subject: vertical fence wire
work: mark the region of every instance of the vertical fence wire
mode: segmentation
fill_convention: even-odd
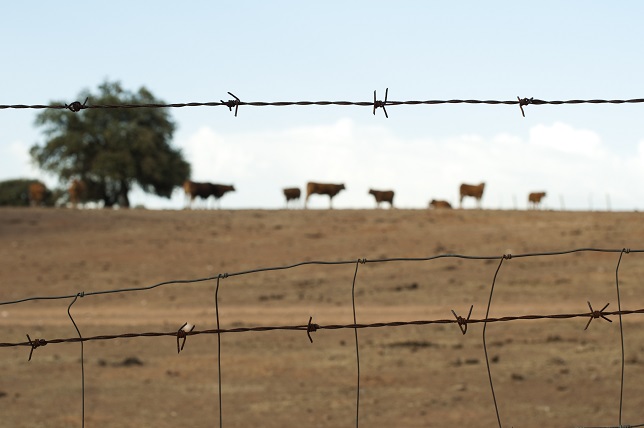
[[[218,295],[221,275],[218,275],[216,280],[215,301],[215,309],[217,332],[217,351],[218,373],[218,388],[219,410],[219,424],[220,428],[224,427],[223,426],[222,401],[222,388],[221,365],[221,342],[220,323],[219,316]]]
[[[356,428],[358,428],[359,424],[360,393],[360,364],[359,349],[358,334],[357,327],[354,327],[355,341],[356,352],[357,372],[357,380],[356,403],[356,420],[355,424]],[[353,316],[354,326],[357,326],[357,322],[355,300],[355,286],[358,269],[359,264],[365,262],[365,260],[358,259],[356,263],[352,285],[352,302]]]
[[[483,345],[486,362],[489,381],[496,415],[499,428],[502,428],[501,420],[498,407],[496,396],[494,389],[490,366],[487,349],[486,338],[486,333],[487,321],[485,321],[483,327],[483,331],[482,335]],[[488,318],[494,290],[496,279],[503,262],[507,258],[511,258],[511,255],[503,255],[501,258],[494,275],[491,287],[490,292],[485,318],[487,320]]]
[[[83,297],[83,293],[78,293],[73,299],[69,305],[67,311],[69,317],[72,323],[78,334],[80,343],[80,352],[81,374],[81,424],[83,428],[85,425],[85,383],[84,360],[84,351],[83,338],[81,333],[78,327],[71,314],[70,310],[72,306],[76,301],[79,297]]]
[[[619,269],[621,262],[623,254],[629,250],[623,249],[620,253],[618,261],[615,272],[616,283],[617,297],[619,316],[619,322],[621,345],[621,372],[620,389],[619,412],[619,426],[622,427],[623,394],[624,388],[625,357],[624,339],[622,318],[621,309],[621,304],[619,282]]]

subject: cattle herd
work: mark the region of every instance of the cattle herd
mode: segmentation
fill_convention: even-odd
[[[206,200],[213,195],[217,201],[227,192],[236,190],[232,185],[226,185],[207,183],[198,183],[187,180],[184,184],[184,190],[189,201],[188,206],[192,207],[192,203],[197,196]],[[307,208],[309,199],[312,195],[325,195],[329,197],[329,208],[333,209],[332,202],[334,197],[341,191],[346,189],[344,184],[308,182],[306,186],[306,195],[303,208]],[[460,196],[460,203],[458,207],[462,208],[464,197],[473,197],[476,201],[477,207],[481,209],[481,202],[485,186],[485,182],[475,185],[463,183],[459,188]],[[381,207],[381,203],[388,203],[390,208],[394,208],[394,190],[379,190],[369,189],[368,194],[373,195],[377,207]],[[286,200],[286,208],[301,198],[301,190],[296,187],[283,188],[283,193]],[[529,208],[538,209],[542,199],[546,196],[546,192],[530,192],[528,199]],[[452,205],[448,201],[432,199],[428,206],[433,209],[451,209]]]
[[[219,206],[219,201],[226,193],[236,191],[233,185],[218,184],[206,182],[197,182],[186,180],[183,186],[186,199],[185,208],[193,208],[197,198],[207,201],[214,196],[216,206]],[[306,194],[303,207],[307,209],[309,198],[313,195],[329,196],[329,206],[331,210],[333,198],[341,191],[346,189],[345,184],[339,184],[312,182],[308,182],[306,186]],[[485,183],[474,184],[460,184],[459,192],[460,196],[459,207],[462,208],[463,198],[470,197],[476,200],[477,207],[481,209],[481,202],[485,188]],[[86,198],[86,187],[82,180],[74,179],[68,188],[70,205],[74,208]],[[387,203],[390,208],[394,208],[394,191],[369,189],[368,194],[373,195],[377,208],[383,203]],[[47,188],[41,183],[35,182],[29,186],[29,198],[32,206],[41,205]],[[301,198],[301,189],[296,187],[283,188],[283,194],[286,200],[286,207],[291,206]],[[542,199],[546,196],[546,192],[541,191],[528,193],[528,208],[533,209],[539,209]],[[432,199],[429,204],[430,209],[453,209],[452,205],[448,201]]]

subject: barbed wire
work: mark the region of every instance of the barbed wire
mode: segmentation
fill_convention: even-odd
[[[81,418],[83,427],[85,418],[85,399],[84,342],[130,338],[153,337],[172,337],[176,339],[178,354],[182,351],[189,336],[208,334],[217,334],[217,344],[219,424],[223,428],[222,376],[221,357],[221,334],[249,332],[262,332],[279,330],[305,332],[309,340],[313,343],[312,333],[322,330],[354,329],[355,338],[356,370],[357,369],[355,426],[359,427],[360,413],[360,379],[361,381],[358,329],[371,329],[375,328],[438,324],[457,324],[462,334],[466,334],[468,325],[483,323],[482,338],[488,376],[498,427],[502,428],[502,420],[497,401],[490,362],[487,351],[486,328],[488,323],[511,322],[522,320],[533,320],[589,318],[584,329],[588,329],[593,319],[602,319],[608,322],[614,322],[609,317],[618,316],[621,342],[621,365],[620,378],[619,421],[617,427],[639,427],[644,425],[622,425],[625,363],[625,350],[622,317],[627,315],[644,314],[644,308],[629,310],[622,309],[619,284],[619,270],[624,254],[644,252],[644,250],[588,248],[578,248],[570,250],[516,254],[504,254],[500,256],[474,256],[455,254],[445,254],[429,257],[413,257],[385,258],[370,260],[363,258],[340,261],[307,261],[284,266],[265,267],[192,280],[178,280],[168,281],[146,287],[108,290],[89,292],[80,292],[73,295],[33,297],[0,303],[6,305],[19,303],[31,300],[73,299],[67,308],[67,314],[78,335],[74,337],[50,339],[38,338],[33,339],[27,334],[27,341],[17,342],[1,342],[0,348],[21,347],[30,347],[28,361],[31,361],[34,352],[37,348],[51,344],[80,343],[81,383]],[[466,318],[460,316],[452,309],[453,318],[367,323],[358,323],[355,296],[359,265],[369,263],[429,261],[447,257],[474,260],[499,260],[492,281],[485,316],[481,318],[471,318],[473,304]],[[291,269],[306,265],[338,265],[342,264],[355,264],[351,291],[351,301],[353,312],[353,324],[315,324],[311,315],[307,324],[240,327],[222,329],[220,325],[218,296],[220,280],[232,276],[245,275],[276,270]],[[498,274],[505,262],[514,258],[563,255],[579,252],[620,253],[615,270],[615,279],[618,307],[616,311],[607,311],[610,301],[597,311],[588,300],[588,312],[511,315],[499,317],[489,317]],[[178,330],[166,332],[138,332],[93,336],[83,336],[71,313],[71,309],[80,297],[109,293],[151,290],[163,285],[202,282],[216,279],[215,300],[216,329],[196,330],[194,325],[183,324]]]
[[[499,317],[469,318],[459,321],[458,317],[454,319],[444,318],[421,320],[341,324],[318,324],[310,322],[306,324],[221,328],[188,331],[182,330],[185,325],[178,330],[162,332],[137,332],[51,339],[32,339],[28,337],[28,341],[14,342],[0,342],[0,348],[21,347],[29,347],[33,350],[46,345],[52,344],[73,343],[151,337],[171,337],[181,339],[191,336],[233,333],[278,331],[297,331],[309,333],[313,333],[319,330],[369,329],[389,327],[420,326],[439,324],[454,324],[461,325],[511,322],[523,320],[558,320],[578,318],[586,318],[593,319],[624,315],[644,314],[644,308],[630,310],[606,311],[607,310],[568,313],[544,314],[511,315]]]
[[[198,107],[227,107],[237,117],[239,106],[264,107],[307,106],[348,106],[371,107],[374,115],[377,109],[382,108],[385,115],[388,119],[386,107],[406,105],[416,106],[421,105],[465,104],[486,105],[519,105],[523,117],[525,117],[524,107],[531,105],[567,105],[590,104],[637,104],[644,103],[644,98],[620,99],[585,99],[547,100],[530,97],[531,98],[517,96],[517,100],[471,99],[417,100],[410,100],[402,101],[388,100],[388,88],[386,88],[384,100],[377,99],[376,90],[373,95],[373,101],[243,101],[229,91],[228,94],[234,98],[227,101],[191,102],[175,103],[105,104],[88,104],[89,98],[85,98],[85,102],[75,101],[69,104],[10,104],[0,105],[0,110],[7,109],[46,109],[69,110],[73,112],[79,112],[86,109],[123,109],[146,108],[175,108]]]

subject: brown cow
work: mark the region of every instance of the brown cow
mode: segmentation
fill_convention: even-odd
[[[430,208],[437,209],[452,209],[452,207],[450,203],[446,201],[442,200],[438,200],[432,199],[432,200],[429,204]]]
[[[79,203],[85,200],[87,196],[87,188],[86,183],[78,179],[74,179],[71,183],[68,190],[69,194],[69,200],[73,208],[77,207]]]
[[[328,195],[330,198],[330,209],[332,209],[332,201],[333,197],[337,195],[341,190],[345,189],[345,184],[330,184],[311,182],[307,182],[307,195],[305,201],[305,207],[306,209],[309,197],[313,194]]]
[[[31,206],[35,206],[42,205],[47,190],[44,184],[40,182],[34,182],[29,185],[29,198]]]
[[[47,190],[46,186],[42,183],[37,181],[29,184],[29,198],[31,206],[38,206],[43,204],[44,200]]]
[[[390,208],[393,208],[394,191],[390,190],[382,191],[370,189],[368,193],[374,196],[376,202],[376,206],[379,207],[381,202],[387,202],[390,204]]]
[[[194,182],[186,179],[183,186],[187,199],[189,196],[189,205],[192,206],[193,202],[196,197],[199,197],[207,201],[210,196],[214,196],[217,204],[220,198],[228,192],[235,191],[234,185],[228,185],[216,184],[205,182]]]
[[[301,196],[301,192],[299,188],[284,188],[283,191],[286,201],[287,207],[290,200],[299,200]]]
[[[538,209],[542,199],[546,196],[546,192],[531,192],[529,195],[528,199],[529,205],[532,209]]]
[[[461,209],[464,196],[474,197],[477,201],[477,206],[481,209],[481,201],[485,187],[485,183],[481,183],[477,185],[463,184],[460,187],[460,205]]]

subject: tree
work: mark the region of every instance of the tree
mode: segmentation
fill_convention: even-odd
[[[58,175],[61,180],[67,182],[74,177],[86,182],[88,200],[103,200],[106,208],[118,203],[122,207],[130,207],[128,193],[134,184],[138,184],[144,191],[169,198],[175,186],[180,186],[190,175],[190,166],[184,159],[180,150],[170,145],[175,126],[166,108],[139,107],[135,108],[96,108],[84,109],[76,113],[66,109],[47,109],[38,115],[35,122],[37,126],[43,126],[46,139],[43,145],[34,145],[30,151],[32,158],[39,167]],[[79,99],[89,99],[91,105],[107,105],[164,104],[143,86],[135,94],[122,88],[120,83],[106,81],[98,87],[98,94],[93,94],[86,90],[80,94]],[[61,101],[53,104],[64,105]]]

